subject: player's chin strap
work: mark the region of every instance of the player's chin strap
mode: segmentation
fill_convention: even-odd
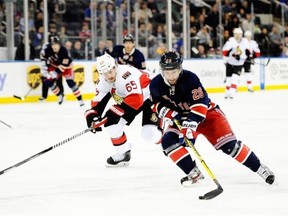
[[[223,188],[222,187],[204,160],[201,156],[197,149],[195,147],[193,143],[186,137],[184,139],[186,144],[191,148],[206,171],[215,183],[217,186],[217,188],[216,189],[211,191],[207,193],[202,196],[199,196],[199,199],[204,200],[208,200],[213,198],[217,196],[223,192]],[[179,130],[181,130],[181,125],[179,121],[175,119],[174,118],[174,123],[175,123]]]
[[[54,149],[55,148],[67,143],[72,140],[83,135],[88,132],[89,132],[93,129],[100,127],[106,123],[107,119],[108,118],[105,118],[103,119],[92,127],[84,130],[56,144],[40,152],[35,154],[28,158],[19,162],[14,165],[7,168],[1,171],[0,170],[0,175],[1,175],[21,165],[38,157],[39,156],[44,154]]]

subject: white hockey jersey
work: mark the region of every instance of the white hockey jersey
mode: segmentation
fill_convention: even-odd
[[[260,51],[259,47],[256,41],[254,40],[248,40],[249,46],[249,50],[251,54],[251,57],[256,58],[254,57],[259,57],[261,52]]]
[[[96,87],[96,93],[92,101],[92,106],[98,103],[110,92],[116,103],[120,104],[124,102],[128,105],[134,109],[138,110],[142,106],[144,101],[150,97],[149,85],[151,81],[150,75],[148,71],[140,70],[132,66],[128,65],[118,65],[116,73],[116,80],[114,83],[110,83],[105,80],[103,76],[100,76],[99,81]]]
[[[246,50],[250,50],[250,46],[248,40],[245,38],[243,36],[239,42],[233,37],[230,37],[226,43],[224,45],[222,49],[223,57],[226,62],[231,65],[239,66],[243,65],[247,57],[246,52]],[[236,55],[240,55],[240,59],[238,60],[233,56]]]

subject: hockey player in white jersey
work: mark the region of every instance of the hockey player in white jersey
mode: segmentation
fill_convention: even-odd
[[[242,68],[247,57],[247,55],[249,51],[249,44],[247,39],[243,37],[243,32],[241,28],[236,28],[232,31],[234,36],[229,38],[227,42],[223,45],[222,51],[224,59],[226,66],[226,82],[225,80],[226,91],[225,98],[228,99],[228,98],[233,99],[234,95],[237,90],[239,80]]]
[[[252,78],[251,65],[254,64],[254,59],[260,56],[261,53],[258,45],[256,41],[252,39],[252,35],[251,31],[245,31],[244,36],[248,41],[249,45],[249,51],[248,56],[244,64],[244,69],[246,81],[247,87],[249,92],[253,92],[254,91],[253,89]]]
[[[161,131],[158,128],[159,121],[157,115],[152,111],[151,106],[149,86],[151,79],[148,73],[129,65],[118,65],[113,57],[108,54],[105,54],[97,58],[96,67],[98,71],[101,75],[98,83],[96,87],[96,92],[95,96],[91,102],[91,108],[85,112],[85,115],[88,127],[92,127],[102,121],[107,119],[104,125],[110,136],[112,143],[117,153],[107,159],[107,166],[110,167],[125,166],[129,165],[131,154],[131,149],[132,145],[126,136],[124,129],[125,125],[129,125],[140,112],[142,112],[142,137],[147,141],[156,143],[160,142],[162,135]],[[104,115],[102,115],[108,102],[112,96],[115,101],[117,103],[111,106]],[[100,128],[95,129],[91,132],[96,132],[96,130],[103,130]]]

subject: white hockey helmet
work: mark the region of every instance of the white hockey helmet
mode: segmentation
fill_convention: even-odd
[[[116,63],[114,58],[110,55],[106,53],[104,55],[100,56],[96,59],[96,67],[99,73],[102,74],[109,72],[109,71],[115,67],[116,67]]]
[[[233,31],[233,33],[234,35],[239,34],[241,34],[242,37],[243,33],[243,32],[241,28],[235,28]]]
[[[245,31],[244,36],[247,37],[251,37],[252,36],[252,32],[250,31]]]

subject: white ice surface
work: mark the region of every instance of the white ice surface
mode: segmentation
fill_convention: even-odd
[[[126,128],[127,137],[133,142],[132,156],[130,167],[122,168],[105,168],[106,158],[115,153],[106,131],[96,134],[88,133],[38,157],[0,176],[0,215],[30,215],[45,215],[114,216],[183,216],[190,215],[209,216],[213,215],[230,216],[255,215],[268,216],[272,215],[288,216],[288,145],[287,141],[288,127],[288,91],[257,91],[252,94],[246,93],[238,93],[233,101],[225,101],[222,94],[210,94],[210,98],[219,104],[228,117],[234,131],[240,140],[245,142],[276,175],[277,185],[269,186],[260,177],[221,152],[216,152],[202,136],[197,141],[196,147],[224,189],[223,193],[214,199],[206,201],[197,197],[217,187],[198,161],[199,166],[205,176],[205,180],[191,188],[185,188],[180,185],[180,180],[184,175],[181,170],[162,154],[161,146],[144,142],[140,137],[141,127],[140,117],[137,117],[130,127]],[[85,109],[79,108],[77,102],[66,102],[61,106],[53,102],[46,103],[0,104],[0,119],[13,127],[9,128],[0,122],[0,171],[11,166],[86,129],[86,124],[83,114]]]

